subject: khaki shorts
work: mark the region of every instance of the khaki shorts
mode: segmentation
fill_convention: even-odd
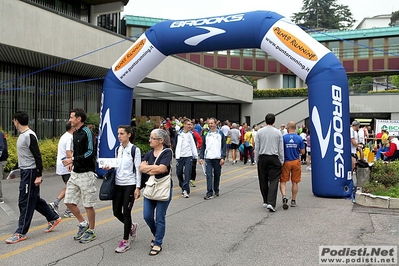
[[[71,172],[71,175],[66,185],[66,191],[64,201],[65,204],[71,204],[78,205],[81,198],[82,200],[83,206],[87,208],[94,207],[97,196],[97,190],[95,186],[96,182],[96,176],[94,172],[90,172],[80,173]]]
[[[299,183],[301,180],[301,163],[299,159],[297,160],[284,162],[283,166],[282,167],[282,171],[280,179],[280,182],[287,182],[291,179],[292,182]]]

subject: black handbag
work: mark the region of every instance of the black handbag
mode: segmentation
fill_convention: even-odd
[[[103,176],[103,182],[100,188],[99,195],[99,199],[102,200],[112,200],[114,196],[115,188],[115,170],[111,169]]]

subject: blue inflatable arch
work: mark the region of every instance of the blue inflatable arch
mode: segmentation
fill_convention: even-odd
[[[341,63],[333,53],[283,16],[271,11],[256,11],[252,12],[185,20],[172,20],[159,23],[147,30],[114,64],[105,78],[102,97],[101,117],[99,141],[99,157],[113,157],[117,141],[117,127],[121,124],[128,124],[131,118],[133,88],[140,82],[163,60],[169,55],[181,53],[227,50],[253,48],[259,48],[271,55],[307,83],[309,92],[308,100],[311,124],[312,148],[312,187],[314,195],[324,197],[345,197],[350,195],[352,190],[350,138],[349,101],[348,85],[346,73]]]

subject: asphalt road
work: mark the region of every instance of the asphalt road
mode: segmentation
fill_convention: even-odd
[[[193,187],[189,199],[181,198],[175,174],[173,177],[175,186],[173,199],[167,212],[167,223],[162,252],[156,256],[149,256],[151,234],[142,217],[142,199],[136,200],[132,213],[133,220],[140,225],[137,238],[126,253],[118,254],[114,252],[123,234],[123,225],[113,217],[110,201],[98,201],[96,208],[96,226],[97,240],[86,244],[81,244],[73,240],[78,224],[76,218],[65,218],[51,233],[43,233],[47,222],[39,213],[35,213],[27,240],[19,243],[10,245],[4,242],[16,229],[19,212],[17,202],[19,180],[3,180],[5,203],[0,205],[0,265],[116,265],[245,265],[319,265],[319,246],[324,245],[397,245],[399,241],[399,212],[395,210],[386,210],[361,207],[353,204],[351,200],[314,197],[311,190],[311,173],[303,168],[302,181],[299,186],[296,208],[282,209],[281,196],[278,197],[277,212],[271,213],[262,207],[262,201],[259,189],[256,166],[244,166],[241,162],[234,166],[228,161],[222,170],[220,197],[205,201],[206,186],[201,167],[197,166],[197,187]],[[44,181],[41,187],[41,196],[48,201],[52,201],[63,186],[61,179],[52,172],[46,172]],[[62,214],[66,207],[61,205],[60,210]],[[97,187],[101,185],[101,180],[97,180]]]

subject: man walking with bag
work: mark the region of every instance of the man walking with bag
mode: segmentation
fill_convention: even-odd
[[[94,133],[85,125],[86,118],[87,116],[85,110],[79,108],[75,108],[70,113],[69,121],[75,129],[73,136],[73,157],[63,160],[64,166],[73,165],[73,170],[67,184],[64,201],[66,205],[79,222],[78,231],[74,239],[79,241],[81,243],[89,243],[97,238],[95,231],[95,214],[94,205],[97,198],[97,191],[95,185],[96,182],[95,167]],[[86,221],[80,211],[79,207],[77,206],[81,198],[88,217],[88,221]]]

